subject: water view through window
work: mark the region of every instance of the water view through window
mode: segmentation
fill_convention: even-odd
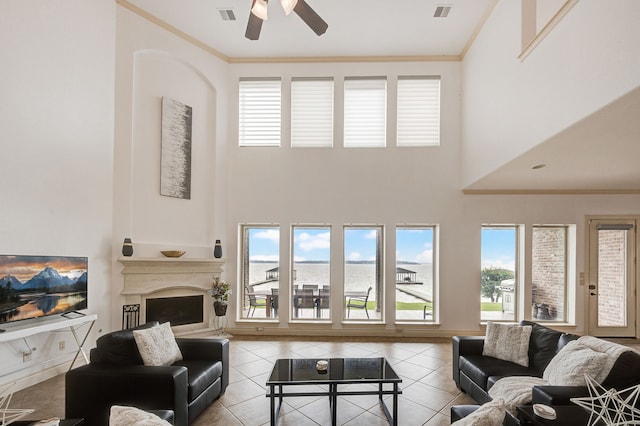
[[[396,320],[423,320],[432,321],[434,317],[433,307],[434,257],[434,227],[398,227],[396,233]]]
[[[275,227],[247,226],[242,226],[242,268],[241,272],[242,290],[242,318],[261,318],[278,316],[279,300],[277,292],[279,285],[279,239],[280,235],[279,228]],[[272,290],[275,289],[276,295]]]
[[[344,230],[344,319],[349,320],[378,320],[382,319],[384,290],[382,276],[383,272],[382,263],[382,226],[367,227],[347,226]]]
[[[293,261],[291,302],[293,319],[330,320],[330,308],[331,281],[330,276],[331,229],[327,227],[311,227],[295,226],[292,233],[293,237]]]

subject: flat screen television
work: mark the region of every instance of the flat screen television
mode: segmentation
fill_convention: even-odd
[[[66,314],[87,308],[88,257],[6,255],[0,255],[0,325],[22,320],[54,315]]]

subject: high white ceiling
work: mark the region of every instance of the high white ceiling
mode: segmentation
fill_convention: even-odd
[[[462,58],[497,0],[305,0],[329,25],[325,35],[318,36],[294,13],[286,17],[279,0],[271,0],[268,10],[269,19],[263,23],[260,39],[252,42],[244,37],[252,0],[117,0],[119,4],[129,8],[174,32],[196,41],[213,53],[230,62],[248,60],[281,60],[285,58],[370,59],[434,59],[443,57],[454,60]],[[510,191],[573,192],[640,192],[640,88],[527,152],[467,187],[467,191],[490,192]],[[436,6],[448,5],[452,7],[446,18],[434,17]],[[236,21],[224,21],[219,10],[232,10]],[[541,163],[548,165],[540,170],[531,170],[532,166]]]
[[[252,0],[125,0],[119,2],[132,4],[211,47],[227,57],[271,57],[402,56],[460,56],[494,2],[490,0],[308,0],[308,4],[328,23],[328,29],[324,35],[318,36],[294,13],[286,16],[278,0],[271,0],[268,9],[268,20],[263,23],[260,39],[255,42],[244,38]],[[435,18],[434,13],[437,6],[442,4],[452,6],[447,18]],[[236,21],[223,21],[219,10],[233,10]]]

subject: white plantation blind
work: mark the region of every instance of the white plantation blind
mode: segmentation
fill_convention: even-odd
[[[257,79],[241,78],[239,82],[239,146],[280,146],[281,134],[281,83],[280,78],[263,78]]]
[[[367,78],[357,77],[351,78],[347,77],[344,82],[344,147],[386,147],[386,77],[371,77]]]
[[[440,76],[417,76],[405,77],[399,76],[398,80],[397,109],[397,146],[440,146]]]
[[[293,78],[291,85],[291,147],[333,147],[333,128],[334,82],[332,78]]]

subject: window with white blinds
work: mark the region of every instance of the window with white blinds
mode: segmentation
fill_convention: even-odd
[[[397,88],[397,146],[440,146],[440,76],[399,76]]]
[[[241,78],[239,82],[239,146],[280,146],[281,134],[281,78],[262,78],[258,79],[248,78]]]
[[[333,147],[333,117],[334,95],[334,83],[333,78],[293,78],[291,84],[291,147]]]
[[[386,86],[387,82],[385,77],[346,77],[344,83],[344,147],[386,147]]]

